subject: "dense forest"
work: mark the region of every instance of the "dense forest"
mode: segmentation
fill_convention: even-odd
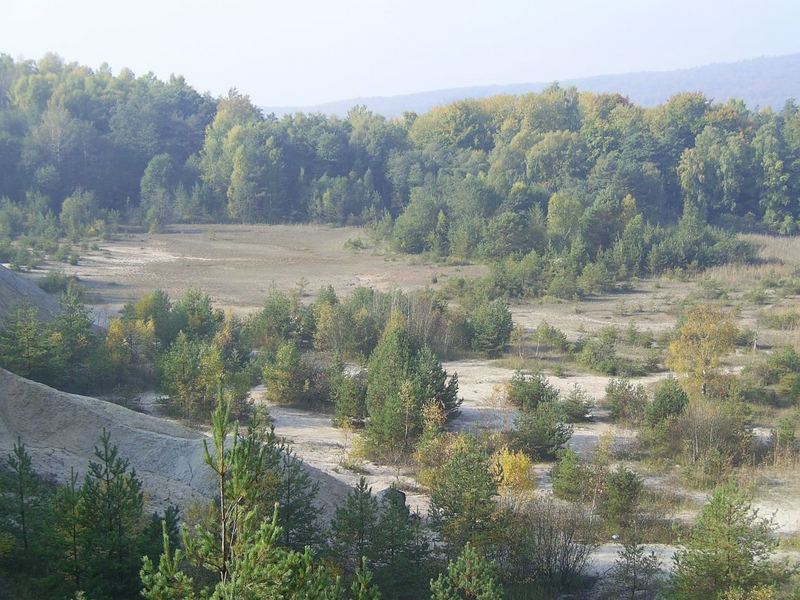
[[[219,100],[199,93],[178,76],[164,83],[150,74],[138,77],[126,69],[115,75],[105,66],[95,71],[48,54],[39,61],[15,61],[5,54],[0,61],[0,236],[9,237],[60,229],[71,233],[109,223],[146,223],[155,230],[173,222],[205,220],[255,222],[315,221],[327,223],[383,223],[400,250],[463,257],[546,251],[548,242],[570,246],[579,240],[580,252],[592,257],[609,252],[628,226],[641,228],[645,238],[664,238],[663,231],[689,212],[705,223],[794,232],[800,212],[800,112],[793,102],[778,112],[748,110],[741,101],[715,105],[699,94],[684,93],[653,109],[640,108],[618,94],[596,95],[553,86],[540,93],[458,102],[391,121],[355,106],[345,119],[300,113],[279,119],[262,113],[248,97],[234,90]],[[644,223],[630,225],[640,213]]]

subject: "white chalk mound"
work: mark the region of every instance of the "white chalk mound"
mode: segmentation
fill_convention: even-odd
[[[32,281],[23,277],[0,264],[0,323],[4,320],[8,313],[16,307],[25,304],[35,307],[44,321],[50,319],[60,310],[57,300],[45,292]]]
[[[94,449],[104,428],[110,433],[112,442],[118,446],[120,455],[128,459],[143,482],[148,504],[159,509],[173,503],[184,507],[193,501],[213,497],[213,480],[204,462],[203,435],[173,422],[138,413],[118,405],[94,398],[66,393],[20,377],[0,368],[0,461],[10,453],[18,437],[26,444],[36,471],[61,482],[68,480],[71,467],[83,478]]]

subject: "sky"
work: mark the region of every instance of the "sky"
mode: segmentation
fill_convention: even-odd
[[[71,61],[97,67],[107,62],[115,72],[126,66],[138,74],[152,72],[163,79],[173,73],[184,75],[190,84],[217,97],[234,86],[261,106],[300,106],[348,98],[401,94],[463,86],[551,81],[604,74],[671,69],[800,52],[800,0],[286,0],[6,0],[0,12],[0,51],[13,57],[36,58],[52,51]]]

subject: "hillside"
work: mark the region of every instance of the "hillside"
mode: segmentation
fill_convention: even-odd
[[[93,450],[103,429],[109,432],[121,455],[128,458],[143,482],[150,504],[161,507],[171,504],[185,505],[193,500],[212,494],[213,484],[204,465],[203,434],[171,422],[135,412],[119,405],[93,398],[69,394],[17,376],[0,368],[0,455],[5,456],[11,451],[18,437],[22,438],[32,458],[34,469],[45,476],[50,476],[62,481],[68,477],[72,468],[82,475],[93,455]]]
[[[776,57],[763,57],[731,63],[721,63],[670,71],[612,74],[560,81],[561,86],[576,86],[579,90],[601,93],[619,93],[644,106],[656,106],[678,92],[699,91],[715,101],[723,102],[732,98],[742,98],[750,108],[770,106],[778,111],[789,98],[800,98],[800,53]],[[265,107],[263,112],[279,116],[296,112],[322,113],[343,116],[355,105],[364,105],[374,112],[390,117],[396,117],[407,111],[423,113],[438,105],[469,98],[482,98],[500,94],[521,94],[541,91],[551,84],[546,81],[505,85],[492,85],[446,89],[392,96],[353,98],[310,106],[288,107]]]
[[[37,308],[42,319],[51,319],[59,310],[57,301],[38,287],[35,283],[0,265],[0,321],[4,320],[7,314],[16,306],[26,303]]]

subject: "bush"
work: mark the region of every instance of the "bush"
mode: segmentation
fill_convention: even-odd
[[[571,423],[585,421],[588,419],[593,406],[593,402],[589,395],[582,388],[575,384],[568,394],[559,402],[559,406],[566,420]]]
[[[43,278],[38,281],[38,286],[47,293],[54,294],[66,293],[71,294],[80,299],[84,298],[85,292],[85,288],[78,283],[78,279],[73,276],[67,276],[63,271],[51,270]]]
[[[503,490],[511,492],[528,492],[533,490],[535,486],[532,469],[533,469],[533,462],[527,455],[521,452],[514,452],[508,449],[508,447],[503,447],[493,456],[498,472],[499,487]]]
[[[269,402],[277,404],[295,404],[301,402],[304,398],[304,393],[307,384],[306,377],[295,343],[290,341],[281,345],[277,352],[273,361],[264,367],[263,376],[265,388],[265,397]]]
[[[511,314],[506,303],[500,300],[494,300],[480,305],[474,313],[470,322],[473,333],[472,344],[474,349],[492,356],[499,354],[507,345],[510,339],[513,328],[513,323]]]
[[[655,391],[652,402],[647,405],[645,409],[645,420],[648,426],[655,427],[666,421],[679,415],[685,410],[689,400],[688,396],[675,378],[670,376],[658,385]]]
[[[610,417],[614,422],[635,423],[641,422],[647,402],[646,393],[642,385],[635,385],[624,379],[611,379],[606,388],[606,402],[610,410]]]
[[[341,363],[335,363],[329,370],[330,399],[334,406],[334,415],[333,420],[335,425],[340,426],[363,425],[367,415],[366,398],[366,383],[363,378],[358,375],[352,376],[345,371]]]
[[[588,484],[590,479],[590,473],[588,468],[582,464],[577,453],[570,449],[566,449],[558,453],[558,460],[551,470],[551,477],[554,495],[559,498],[573,502],[580,502],[586,497]]]
[[[547,402],[554,402],[558,400],[559,394],[558,390],[552,386],[544,375],[540,373],[532,374],[526,374],[517,369],[507,386],[507,400],[513,405],[523,410],[534,410],[539,404]]]
[[[606,375],[617,375],[620,369],[619,360],[616,353],[616,342],[609,339],[593,338],[587,340],[583,340],[579,345],[580,349],[578,356],[578,360],[582,365]]]
[[[565,333],[559,329],[550,325],[546,321],[542,321],[533,332],[531,339],[539,345],[540,344],[548,347],[557,352],[565,352],[568,347],[567,338]]]
[[[642,478],[634,472],[621,465],[614,470],[609,472],[606,477],[606,483],[599,509],[601,516],[613,527],[619,527],[626,529],[635,516],[644,485]]]
[[[584,573],[595,542],[595,531],[589,515],[579,506],[557,502],[551,498],[543,499],[537,498],[505,508],[502,514],[500,537],[493,548],[492,557],[500,566],[506,580],[510,583],[526,584],[527,589],[534,582],[542,588],[552,591],[574,586]]]
[[[778,383],[786,374],[794,374],[800,372],[800,356],[793,347],[787,346],[776,350],[766,358],[766,365],[763,371],[764,384],[773,384]]]
[[[545,402],[537,405],[535,409],[521,412],[514,421],[514,429],[511,433],[515,448],[527,453],[534,458],[539,460],[552,458],[558,449],[568,442],[572,435],[573,427],[563,422],[563,418],[556,404],[552,402]]]

